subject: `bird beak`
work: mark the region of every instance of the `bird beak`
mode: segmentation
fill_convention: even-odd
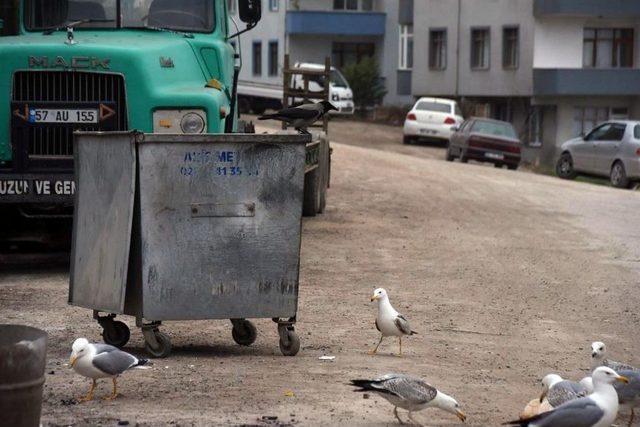
[[[467,421],[466,420],[466,416],[462,411],[458,410],[456,410],[456,414],[459,419],[463,422]]]
[[[595,351],[593,352],[592,353],[592,357],[596,357],[597,353]]]
[[[629,379],[627,377],[623,376],[618,376],[616,379],[621,382],[627,384],[629,383]]]
[[[372,302],[378,299],[378,296],[374,295],[371,297],[371,302]]]
[[[547,390],[544,390],[541,395],[539,400],[540,402],[541,404],[546,397],[547,395]]]
[[[77,356],[76,355],[72,355],[70,358],[70,366],[73,367],[77,360]]]

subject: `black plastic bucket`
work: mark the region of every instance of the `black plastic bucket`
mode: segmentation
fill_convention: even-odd
[[[0,325],[0,418],[3,425],[20,427],[25,426],[39,426],[41,412],[46,356],[47,333],[43,331],[32,327],[17,325]]]

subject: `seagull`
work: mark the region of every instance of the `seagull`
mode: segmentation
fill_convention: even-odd
[[[391,403],[394,407],[393,413],[400,423],[404,424],[398,413],[398,407],[409,411],[408,416],[411,421],[419,425],[421,425],[412,417],[412,413],[418,411],[431,407],[438,408],[456,415],[463,423],[466,419],[465,414],[461,411],[460,406],[454,398],[438,390],[431,385],[419,378],[407,375],[397,374],[388,374],[372,380],[360,379],[350,381],[352,386],[358,387],[357,392],[373,391]]]
[[[377,288],[370,300],[378,302],[378,313],[375,322],[376,329],[381,333],[380,340],[374,349],[370,351],[370,354],[375,354],[384,337],[397,336],[399,339],[399,355],[402,356],[402,336],[407,335],[413,335],[418,333],[412,331],[407,319],[393,308],[390,303],[386,290],[382,288]]]
[[[606,352],[606,347],[604,343],[598,341],[592,343],[592,367],[599,366],[608,366],[629,379],[629,384],[615,384],[614,386],[618,394],[620,405],[626,410],[630,410],[630,416],[628,426],[632,425],[635,418],[635,413],[634,409],[640,406],[640,369],[627,364],[610,360],[605,358]]]
[[[321,101],[321,102],[309,104],[304,104],[299,106],[282,109],[272,114],[268,114],[258,117],[258,120],[269,120],[269,119],[282,121],[293,127],[302,134],[310,134],[306,129],[331,110],[339,110],[328,101]]]
[[[587,389],[580,383],[563,379],[560,375],[554,374],[548,374],[542,379],[543,391],[540,397],[540,402],[542,403],[545,397],[553,408],[557,407],[564,403],[587,395],[588,393]]]
[[[139,359],[130,354],[120,350],[113,346],[105,344],[92,344],[85,338],[77,338],[72,346],[72,352],[70,358],[70,364],[76,373],[92,379],[92,384],[88,393],[85,397],[78,399],[81,401],[89,401],[93,399],[93,395],[97,378],[112,378],[113,385],[112,394],[104,399],[111,400],[117,398],[117,385],[116,380],[118,376],[127,370],[134,368],[149,369],[144,366],[149,361],[145,359]]]
[[[550,411],[539,414],[533,417],[508,422],[503,425],[517,425],[525,427],[610,427],[617,415],[618,409],[618,396],[612,384],[617,381],[626,383],[630,380],[620,375],[610,368],[606,367],[599,367],[594,370],[592,375],[594,390],[590,395],[569,401]]]
[[[625,370],[640,371],[640,369],[630,365],[623,363],[618,362],[611,360],[605,358],[606,352],[606,345],[602,342],[596,341],[591,344],[592,352],[591,354],[592,358],[592,368],[594,369],[600,366],[605,366],[617,371],[621,370]]]
[[[541,402],[539,398],[535,398],[528,403],[523,410],[520,415],[520,419],[530,418],[541,413],[549,411],[553,409],[553,408],[545,397]]]

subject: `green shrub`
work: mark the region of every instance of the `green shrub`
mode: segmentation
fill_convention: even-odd
[[[368,57],[364,57],[360,62],[345,66],[342,71],[350,86],[353,92],[354,102],[357,108],[361,109],[379,104],[387,92],[380,74],[379,67],[375,59]]]

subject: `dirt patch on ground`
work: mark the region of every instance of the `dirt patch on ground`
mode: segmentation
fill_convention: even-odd
[[[304,221],[300,285],[299,331],[303,347],[299,355],[290,359],[279,354],[275,325],[269,320],[256,320],[260,337],[252,347],[239,347],[232,342],[229,321],[168,322],[162,329],[173,337],[174,351],[170,359],[156,360],[151,370],[130,372],[121,377],[121,396],[113,402],[74,403],[68,399],[84,394],[90,384],[65,367],[73,339],[80,336],[99,342],[101,332],[88,310],[67,306],[68,275],[65,271],[5,272],[0,278],[0,311],[3,322],[32,325],[48,330],[50,339],[42,421],[49,425],[115,425],[119,421],[142,425],[395,425],[390,405],[375,395],[366,400],[346,385],[347,380],[390,372],[416,373],[459,400],[468,416],[467,425],[488,426],[512,419],[540,390],[539,379],[548,372],[558,372],[576,380],[588,373],[590,341],[604,340],[616,358],[640,364],[640,341],[635,338],[640,325],[637,246],[633,244],[640,195],[541,176],[335,144],[332,182],[326,214]],[[378,338],[373,323],[376,308],[368,301],[373,288],[386,287],[396,308],[405,314],[419,335],[404,340],[405,357],[395,357],[396,342],[385,341],[378,356],[366,355]],[[455,416],[429,409],[415,416],[430,425],[459,425]],[[123,317],[133,330],[128,350],[143,355],[143,339],[131,318]],[[108,395],[109,385],[104,380],[97,395]],[[336,355],[334,362],[317,360],[322,355]]]

